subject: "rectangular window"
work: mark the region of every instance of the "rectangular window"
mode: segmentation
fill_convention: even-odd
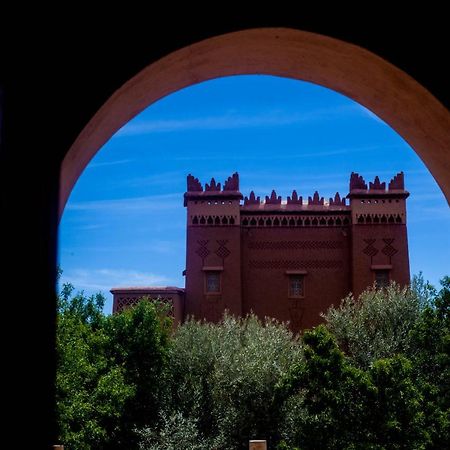
[[[384,269],[382,270],[375,270],[375,283],[377,288],[379,289],[387,287],[389,284],[390,279],[389,276],[389,270]]]
[[[206,293],[220,293],[220,272],[218,271],[208,271],[206,272],[205,273],[205,289]]]
[[[304,275],[300,274],[292,274],[294,275],[289,275],[289,297],[300,298],[304,297]]]

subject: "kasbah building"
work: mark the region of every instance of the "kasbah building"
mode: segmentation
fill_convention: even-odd
[[[144,295],[170,303],[176,324],[182,322],[189,316],[213,322],[219,322],[225,310],[237,316],[244,316],[251,312],[262,318],[268,316],[287,322],[294,332],[315,326],[322,321],[320,314],[352,292],[356,296],[374,283],[381,288],[393,280],[402,285],[408,284],[410,279],[406,219],[406,199],[409,195],[404,186],[404,175],[402,171],[394,176],[387,185],[377,177],[367,185],[363,177],[355,173],[351,173],[348,196],[342,198],[338,193],[327,201],[316,192],[305,200],[294,191],[285,201],[274,191],[263,200],[252,192],[244,198],[239,189],[239,177],[237,173],[229,177],[222,186],[213,179],[203,187],[198,179],[188,174],[184,205],[187,210],[187,234],[185,287],[113,287],[113,313],[137,303]]]

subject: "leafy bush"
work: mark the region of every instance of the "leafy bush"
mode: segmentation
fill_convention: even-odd
[[[428,435],[424,426],[424,402],[418,388],[413,382],[411,362],[401,356],[378,361],[367,371],[354,367],[339,349],[333,337],[323,325],[304,334],[305,352],[305,360],[296,365],[279,385],[279,389],[287,399],[283,408],[285,415],[281,428],[283,440],[279,448],[284,449],[297,447],[303,449],[344,449],[424,448],[428,441]]]
[[[165,416],[169,419],[160,431],[147,431],[147,436],[158,436],[155,442],[162,442],[167,429],[167,422],[171,427],[189,422],[189,427],[206,448],[229,449],[247,448],[249,439],[258,438],[274,439],[278,431],[275,386],[282,376],[286,374],[292,364],[301,359],[302,351],[298,342],[286,327],[272,319],[268,319],[263,323],[253,315],[241,320],[229,315],[225,315],[221,323],[217,325],[191,320],[178,328],[174,338],[169,358],[171,393],[171,398],[167,405]]]
[[[425,307],[430,301],[431,287],[419,276],[414,279],[412,287],[401,287],[395,283],[391,283],[386,289],[377,289],[373,287],[365,291],[357,298],[350,295],[344,299],[338,307],[331,307],[323,316],[326,321],[327,327],[335,337],[340,347],[354,362],[358,367],[367,368],[378,359],[389,357],[399,353],[409,354],[415,344],[411,336],[411,332]]]
[[[57,338],[58,353],[57,402],[61,441],[72,449],[130,449],[168,450],[182,448],[193,450],[226,450],[247,448],[249,438],[267,439],[270,447],[286,450],[329,449],[447,449],[450,437],[450,278],[445,277],[438,293],[419,276],[414,279],[411,288],[402,288],[394,284],[383,290],[369,289],[356,300],[348,296],[338,308],[332,308],[325,314],[326,324],[305,332],[301,339],[290,332],[285,325],[271,319],[259,320],[254,314],[242,319],[225,314],[220,324],[189,320],[174,331],[163,304],[145,301],[117,315],[103,316],[103,296],[85,297],[82,293],[74,296],[72,286],[64,285],[59,300]]]
[[[162,424],[158,431],[149,427],[139,431],[140,439],[139,448],[145,450],[178,450],[182,448],[184,450],[212,450],[210,444],[201,437],[195,418],[190,417],[186,418],[181,413],[177,412],[168,416],[162,415]]]

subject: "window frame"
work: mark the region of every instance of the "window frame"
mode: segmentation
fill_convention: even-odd
[[[304,271],[289,271],[287,272],[288,278],[288,298],[297,299],[304,299],[306,295],[305,282],[307,273]],[[300,295],[296,295],[292,293],[293,290],[291,289],[292,285],[293,282],[296,278],[301,280],[302,287],[301,291],[302,291]]]
[[[204,294],[209,296],[212,295],[221,295],[222,293],[222,274],[223,268],[219,267],[210,267],[206,268],[203,268],[204,276],[203,286]],[[212,275],[212,274],[217,275],[218,286],[218,290],[216,291],[209,291],[208,288],[208,277]]]
[[[377,269],[374,269],[374,279],[375,287],[378,289],[383,289],[389,286],[391,279],[391,270],[386,268],[381,268]],[[384,280],[384,284],[379,286],[378,281],[378,275],[380,275],[381,274],[385,274],[386,278]]]

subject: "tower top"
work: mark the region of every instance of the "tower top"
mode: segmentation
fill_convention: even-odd
[[[397,173],[390,181],[386,190],[386,182],[381,182],[378,176],[375,177],[373,182],[369,182],[369,187],[362,176],[352,171],[350,178],[348,198],[361,197],[377,197],[381,196],[390,197],[396,197],[407,198],[410,194],[405,190],[404,183],[404,173],[402,172]]]
[[[205,183],[205,187],[204,189],[199,179],[190,174],[187,177],[187,190],[184,195],[184,206],[187,206],[187,200],[215,200],[227,198],[228,199],[233,198],[241,200],[243,197],[239,190],[239,176],[237,171],[227,178],[222,187],[221,183],[212,178],[209,183]]]

